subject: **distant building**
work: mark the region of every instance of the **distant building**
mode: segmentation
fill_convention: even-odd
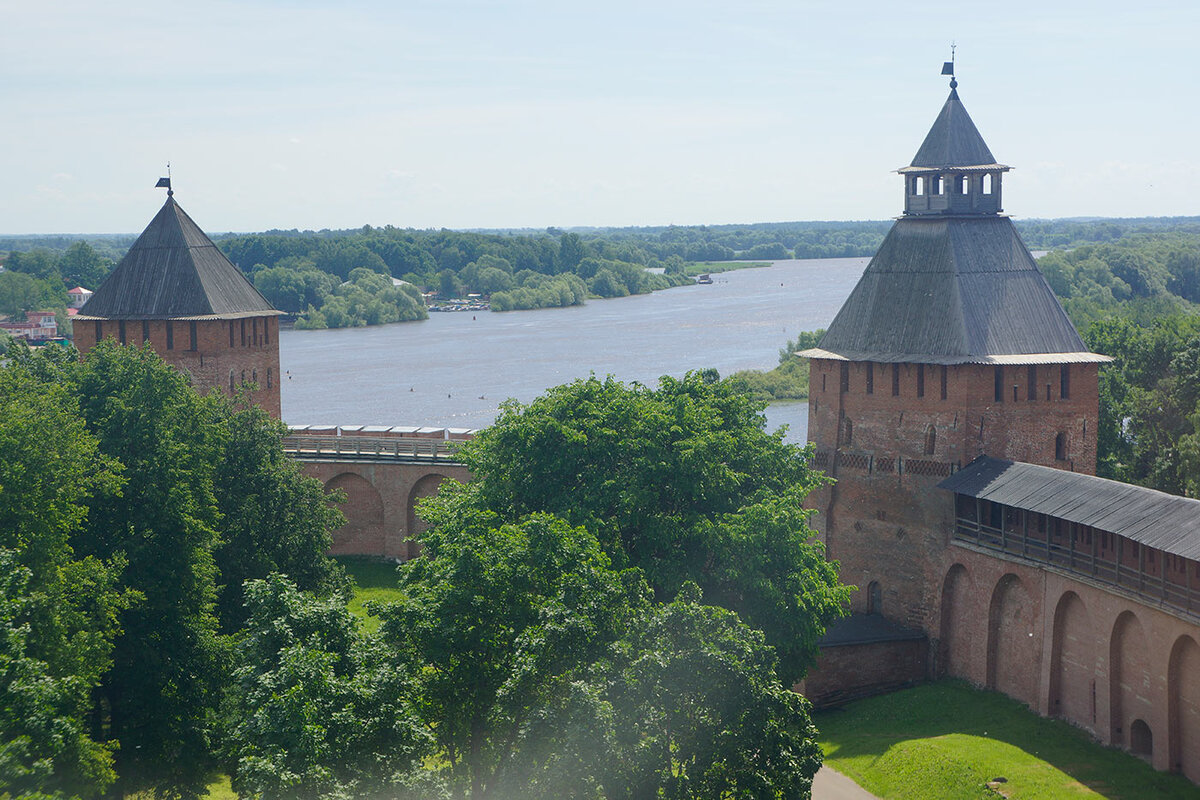
[[[0,322],[0,330],[3,330],[12,337],[32,342],[43,342],[56,338],[58,334],[56,315],[54,311],[39,311],[35,312],[26,312],[26,320],[22,322]]]
[[[78,309],[82,307],[93,294],[93,292],[80,286],[68,290],[69,304],[70,308]]]
[[[188,374],[199,391],[218,389],[231,395],[243,384],[256,384],[250,398],[277,418],[280,414],[278,325],[279,314],[169,195],[164,205],[113,272],[74,317],[75,344],[83,355],[104,338],[112,338],[123,344],[149,344],[167,362]]]

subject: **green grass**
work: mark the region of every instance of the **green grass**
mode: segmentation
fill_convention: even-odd
[[[1084,732],[1060,721],[1041,718],[1020,704],[998,693],[974,689],[960,681],[941,681],[814,714],[826,763],[882,798],[902,800],[1012,799],[1104,798],[1130,800],[1146,798],[1199,798],[1200,789],[1181,776],[1162,773],[1132,755],[1099,745]],[[1001,777],[1007,780],[989,787],[988,782]]]
[[[349,610],[362,620],[363,631],[374,632],[379,628],[380,620],[367,612],[366,604],[373,601],[384,602],[398,599],[396,564],[390,561],[360,557],[342,557],[338,559],[353,582],[353,593],[348,605]]]

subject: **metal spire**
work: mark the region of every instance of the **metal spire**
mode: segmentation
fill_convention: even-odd
[[[173,196],[173,190],[171,186],[170,167],[170,163],[167,161],[167,170],[168,174],[167,177],[160,177],[155,188],[166,188],[168,197]]]
[[[943,75],[951,75],[950,87],[954,89],[958,86],[955,76],[955,56],[956,44],[952,41],[951,47],[952,55],[951,61],[947,62],[944,62],[941,73]]]

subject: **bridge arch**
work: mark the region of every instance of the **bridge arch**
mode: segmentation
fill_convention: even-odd
[[[351,472],[341,472],[324,483],[326,491],[342,490],[346,495],[346,500],[340,507],[347,520],[343,527],[333,533],[339,552],[357,553],[383,552],[385,535],[384,522],[384,504],[381,494],[372,483],[361,475]]]
[[[1129,748],[1134,744],[1131,737],[1131,725],[1136,720],[1150,720],[1155,719],[1151,702],[1152,672],[1149,660],[1150,650],[1142,623],[1133,611],[1127,609],[1120,614],[1114,623],[1109,643],[1111,740],[1113,744]]]
[[[1096,722],[1096,676],[1097,652],[1096,638],[1088,611],[1078,594],[1068,590],[1060,597],[1054,613],[1052,633],[1049,708],[1050,713],[1070,720],[1090,730],[1094,730]]]
[[[1172,771],[1180,772],[1194,782],[1200,782],[1200,645],[1192,636],[1184,634],[1177,639],[1171,650],[1168,671],[1168,720],[1169,764]]]
[[[987,686],[1036,708],[1037,702],[1041,642],[1035,631],[1034,609],[1030,593],[1022,580],[1015,573],[1007,573],[999,579],[992,593],[989,609],[987,641]]]

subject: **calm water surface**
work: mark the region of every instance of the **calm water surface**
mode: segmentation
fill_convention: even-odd
[[[478,428],[491,424],[506,397],[528,402],[548,388],[593,374],[654,385],[661,375],[681,376],[688,370],[715,367],[723,376],[742,369],[769,369],[777,364],[779,349],[799,332],[827,326],[863,272],[868,258],[780,261],[768,268],[748,269],[714,275],[714,284],[682,287],[626,298],[590,301],[579,307],[498,313],[433,313],[428,320],[364,328],[317,331],[283,330],[280,335],[283,419],[291,423],[412,425]],[[807,430],[807,402],[774,403],[767,412],[771,428],[789,425],[789,440],[803,441]]]

